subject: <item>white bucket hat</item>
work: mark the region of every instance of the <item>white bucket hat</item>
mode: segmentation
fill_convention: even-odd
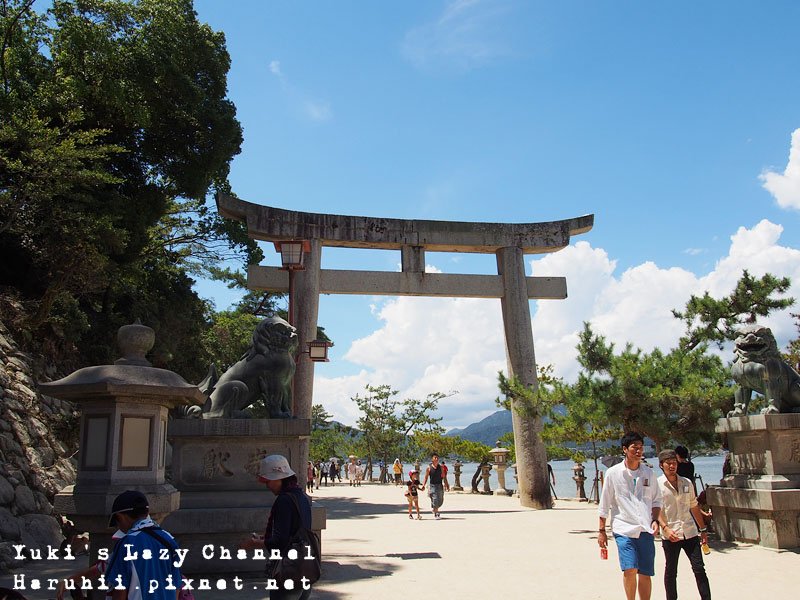
[[[268,480],[281,480],[296,474],[291,468],[288,461],[284,456],[275,454],[268,456],[261,460],[259,470],[259,477]]]

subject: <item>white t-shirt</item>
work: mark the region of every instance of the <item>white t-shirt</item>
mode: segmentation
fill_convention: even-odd
[[[698,504],[690,480],[677,475],[677,488],[672,486],[664,474],[658,478],[663,498],[662,508],[664,520],[673,531],[680,537],[687,539],[698,536],[699,532],[690,511]]]
[[[599,517],[612,518],[612,533],[636,539],[643,532],[652,533],[652,508],[662,506],[662,496],[660,487],[652,469],[641,462],[637,470],[629,470],[624,461],[611,467],[606,471],[604,483],[599,505]]]

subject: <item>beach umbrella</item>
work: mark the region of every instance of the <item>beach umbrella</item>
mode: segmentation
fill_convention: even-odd
[[[623,456],[613,455],[607,455],[600,458],[600,462],[606,467],[608,468],[623,461]]]

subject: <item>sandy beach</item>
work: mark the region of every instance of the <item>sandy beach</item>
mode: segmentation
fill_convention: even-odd
[[[408,519],[402,487],[365,483],[361,488],[345,485],[322,487],[313,494],[314,505],[327,507],[329,522],[323,536],[323,579],[314,587],[313,599],[393,600],[416,597],[477,599],[482,598],[607,600],[624,598],[615,546],[611,543],[608,561],[601,561],[596,540],[596,506],[567,500],[558,501],[554,510],[538,511],[522,508],[516,498],[450,493],[445,496],[441,520],[433,520],[425,493],[421,497],[421,507],[426,507],[421,521]],[[800,551],[775,551],[748,544],[725,544],[711,539],[712,553],[705,559],[714,598],[734,599],[759,597],[779,599],[795,597],[800,582]],[[197,600],[250,599],[265,598],[264,580],[245,580],[242,591],[196,591]],[[681,598],[697,598],[697,591],[688,561],[684,555],[679,564],[678,589]],[[663,599],[663,554],[658,547],[652,600]],[[75,564],[48,564],[48,574],[65,573],[74,570]],[[25,591],[29,598],[53,598],[54,593]],[[7,573],[0,578],[5,586],[13,580]],[[32,576],[42,569],[20,569]]]
[[[597,506],[566,500],[557,502],[554,510],[538,511],[522,508],[516,498],[453,493],[446,494],[442,520],[435,521],[428,510],[421,521],[408,520],[400,487],[371,485],[359,488],[321,488],[315,495],[315,504],[328,507],[328,528],[324,537],[325,579],[317,587],[316,598],[397,599],[418,593],[446,598],[470,598],[613,599],[624,598],[616,549],[611,543],[608,561],[601,561],[596,540]],[[722,543],[711,540],[712,553],[705,559],[714,597],[731,599],[757,597],[790,598],[800,585],[800,551],[774,551],[751,545]],[[680,598],[697,598],[697,591],[688,561],[684,555],[679,564],[678,589]],[[663,553],[658,545],[653,600],[663,599]],[[421,508],[428,503],[423,494]]]

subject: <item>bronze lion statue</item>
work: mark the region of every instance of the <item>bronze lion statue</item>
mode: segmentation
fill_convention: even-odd
[[[217,378],[214,364],[210,368],[209,374],[199,387],[208,397],[202,411],[202,418],[246,418],[250,416],[246,409],[259,399],[263,399],[265,405],[268,409],[270,418],[292,418],[292,382],[296,367],[294,357],[298,341],[295,328],[279,317],[271,317],[260,322],[253,332],[251,345],[241,359]]]
[[[728,413],[728,417],[746,416],[753,391],[763,394],[768,404],[760,413],[764,414],[800,412],[800,375],[784,361],[777,347],[776,341],[770,329],[759,325],[750,325],[742,329],[736,338],[734,352],[736,356],[731,372],[733,379],[739,385],[735,391],[735,400],[734,409]]]

